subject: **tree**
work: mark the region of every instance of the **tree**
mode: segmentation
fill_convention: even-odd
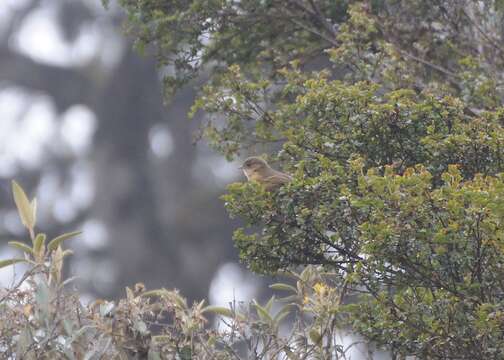
[[[246,152],[267,152],[295,176],[293,181],[276,193],[267,193],[257,184],[233,184],[224,198],[230,214],[245,219],[246,227],[235,232],[235,240],[243,261],[255,271],[269,273],[311,264],[337,272],[340,295],[353,298],[354,303],[334,311],[345,313],[354,329],[369,339],[400,354],[432,359],[504,358],[503,315],[503,175],[503,90],[502,1],[389,0],[357,1],[331,0],[243,0],[142,1],[120,0],[129,15],[130,30],[137,38],[137,47],[154,52],[161,66],[171,66],[176,73],[165,81],[166,94],[208,68],[211,75],[192,111],[205,110],[208,121],[202,125],[203,133],[215,149],[230,159]]]
[[[218,197],[224,187],[210,175],[204,187],[195,177],[193,169],[196,163],[210,163],[208,149],[191,145],[194,124],[183,121],[194,99],[195,93],[191,87],[182,88],[169,104],[164,104],[154,59],[143,58],[131,49],[131,39],[123,36],[120,27],[124,14],[117,8],[105,12],[98,0],[46,1],[29,0],[25,1],[8,1],[0,19],[0,96],[5,103],[4,110],[15,108],[18,102],[22,103],[17,113],[10,110],[1,117],[0,164],[0,223],[10,224],[9,215],[13,209],[8,184],[13,177],[31,191],[37,188],[45,194],[38,203],[44,217],[39,219],[40,228],[49,234],[56,234],[62,227],[99,230],[84,232],[87,239],[80,244],[78,262],[70,262],[69,271],[79,273],[79,288],[92,296],[118,297],[127,285],[142,280],[149,286],[177,286],[191,299],[207,296],[210,283],[219,266],[237,256],[228,238],[233,228]],[[39,23],[52,25],[55,33],[61,37],[59,48],[44,59],[32,55],[44,45],[35,46],[30,53],[16,45],[24,42],[32,44]],[[42,145],[32,142],[26,134],[28,112],[37,129],[45,128],[41,113],[34,114],[41,99],[51,110],[52,131],[46,130],[48,138]],[[77,129],[81,119],[71,115],[83,111],[93,120],[86,149],[72,146],[83,142],[84,134],[73,134],[68,139],[61,136],[66,128]],[[151,148],[151,140],[160,133],[171,140],[169,153],[159,156]],[[4,251],[7,241],[21,237],[15,226],[0,226],[0,250]],[[84,57],[78,50],[80,42],[88,44]],[[179,271],[183,261],[188,270]],[[5,100],[5,93],[15,94]],[[187,191],[193,187],[198,187],[199,191]],[[25,149],[25,157],[18,156]]]

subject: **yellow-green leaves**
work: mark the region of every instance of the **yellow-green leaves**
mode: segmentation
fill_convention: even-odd
[[[217,306],[208,306],[202,309],[203,313],[207,312],[226,317],[230,318],[234,318],[235,316],[234,312],[230,309],[225,307]]]
[[[62,250],[61,246],[58,246],[58,247],[52,254],[50,270],[51,278],[51,282],[55,282],[57,284],[61,282],[61,275],[63,264],[63,259],[65,255],[63,250]]]
[[[12,241],[8,242],[9,245],[28,254],[33,255],[33,249],[24,243],[19,241]]]
[[[20,218],[24,226],[29,230],[30,234],[33,238],[34,233],[34,229],[36,222],[36,200],[35,198],[30,202],[26,194],[20,185],[16,182],[12,180],[12,190],[14,198],[15,203],[17,207]]]
[[[23,251],[26,255],[26,260],[22,259],[11,259],[0,262],[1,266],[7,266],[22,261],[30,261],[42,265],[49,259],[51,279],[50,281],[58,283],[61,281],[61,271],[63,264],[63,258],[72,253],[70,250],[63,250],[60,245],[66,240],[79,234],[79,231],[67,233],[58,236],[50,241],[46,248],[46,234],[42,233],[35,234],[37,203],[35,197],[31,202],[22,188],[17,182],[13,181],[12,186],[13,197],[22,223],[28,230],[32,242],[32,246],[20,241],[10,241],[8,244],[14,248]]]
[[[36,236],[33,243],[33,250],[36,262],[43,262],[45,255],[45,245],[46,235],[41,233],[40,233],[36,235]]]
[[[75,232],[66,233],[56,237],[57,238],[52,239],[48,244],[48,248],[51,252],[52,251],[56,249],[66,240],[76,236],[82,233],[81,231],[73,231]]]
[[[12,265],[18,263],[22,262],[26,262],[26,260],[24,259],[8,259],[6,260],[1,260],[0,263],[0,268],[1,268]]]

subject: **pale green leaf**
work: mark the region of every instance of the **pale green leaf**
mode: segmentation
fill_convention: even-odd
[[[147,291],[141,294],[142,297],[160,297],[164,296],[168,294],[168,291],[165,289],[155,289],[157,290],[153,290]]]
[[[34,242],[34,248],[33,250],[35,254],[41,256],[44,248],[46,237],[46,235],[42,233],[40,233],[36,235]]]
[[[7,243],[9,244],[9,245],[22,251],[26,253],[34,255],[33,254],[33,249],[29,246],[22,242],[18,241],[11,241]]]
[[[259,317],[262,321],[270,322],[271,323],[273,319],[266,309],[260,305],[255,301],[254,302],[252,305],[253,305]]]
[[[224,317],[234,318],[234,313],[231,309],[223,307],[217,306],[208,306],[202,309],[202,311],[203,313],[208,312],[213,313],[217,315],[226,316]]]
[[[311,329],[309,332],[309,336],[310,340],[317,344],[322,340],[322,337],[319,331],[315,329]]]
[[[275,300],[275,296],[273,295],[268,301],[266,305],[264,306],[268,313],[271,312],[272,307]]]
[[[61,243],[66,240],[76,236],[82,233],[81,231],[73,231],[75,232],[66,233],[59,236],[51,240],[48,244],[48,248],[51,252],[52,251],[56,250]]]
[[[23,262],[27,262],[28,261],[24,259],[20,259],[18,258],[16,259],[9,259],[0,261],[0,268],[6,267],[17,263]]]
[[[30,207],[33,220],[33,226],[34,228],[37,220],[37,199],[35,198],[33,198],[30,204]]]
[[[297,292],[297,289],[294,287],[290,285],[282,283],[276,283],[269,286],[270,289],[280,291],[291,291],[295,293]]]
[[[32,231],[35,225],[35,217],[33,213],[33,208],[26,194],[20,185],[16,182],[12,180],[12,189],[15,203],[18,210],[19,215],[24,226],[31,231]]]
[[[292,305],[291,304],[287,304],[274,316],[273,321],[277,324],[288,315],[290,314],[291,309]]]

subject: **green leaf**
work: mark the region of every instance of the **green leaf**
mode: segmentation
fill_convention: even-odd
[[[264,307],[268,313],[270,313],[275,300],[275,296],[273,295],[268,301],[266,305]]]
[[[46,235],[42,233],[40,233],[36,235],[34,242],[34,249],[35,254],[39,254],[45,243]]]
[[[27,260],[23,259],[6,259],[8,260],[4,260],[0,261],[0,268],[6,267],[17,263],[23,262],[27,262]]]
[[[35,216],[34,211],[36,211],[36,200],[31,204],[26,194],[20,185],[16,182],[12,180],[12,190],[14,198],[15,203],[18,210],[19,215],[23,224],[28,230],[32,231],[35,225]]]
[[[30,204],[31,211],[33,219],[33,227],[35,227],[37,216],[37,199],[35,198],[33,198]]]
[[[290,285],[282,283],[276,283],[269,286],[270,289],[280,291],[291,291],[295,293],[297,292],[297,289],[294,287]]]
[[[208,306],[202,309],[202,313],[209,312],[213,313],[217,315],[226,316],[224,317],[234,318],[234,313],[231,309],[223,307],[217,306]]]
[[[322,340],[322,336],[321,336],[320,332],[315,329],[311,329],[309,332],[309,336],[310,340],[317,344]]]
[[[292,306],[291,304],[287,304],[274,316],[273,321],[277,324],[287,316],[291,313],[290,312]]]
[[[11,241],[7,243],[9,244],[9,245],[22,251],[29,254],[33,255],[33,249],[24,243],[19,241]]]
[[[258,304],[255,300],[254,302],[252,305],[253,305],[259,317],[262,321],[266,321],[270,323],[271,323],[273,319],[272,318],[270,314],[268,313],[267,309]]]
[[[152,290],[145,292],[140,295],[143,297],[161,297],[167,295],[169,292],[165,289],[155,289],[157,290]]]
[[[38,284],[38,288],[36,289],[35,298],[37,306],[40,311],[41,320],[44,321],[48,319],[51,313],[50,309],[50,305],[52,296],[51,295],[51,291],[48,285],[44,280]]]
[[[66,240],[76,236],[82,233],[82,231],[76,231],[68,233],[67,233],[60,235],[57,237],[51,240],[48,244],[48,248],[51,252],[52,251],[56,250],[61,243]]]

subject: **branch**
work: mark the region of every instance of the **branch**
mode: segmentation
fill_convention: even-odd
[[[471,18],[467,12],[462,8],[462,13],[469,21],[478,31],[490,44],[502,54],[504,54],[504,48],[502,47],[492,38],[477,24],[475,20]]]
[[[400,49],[396,46],[395,47],[396,49],[402,56],[407,57],[418,62],[450,77],[455,78],[461,78],[457,74],[452,72],[449,70],[442,67],[438,65],[421,58],[418,57],[412,54]]]

